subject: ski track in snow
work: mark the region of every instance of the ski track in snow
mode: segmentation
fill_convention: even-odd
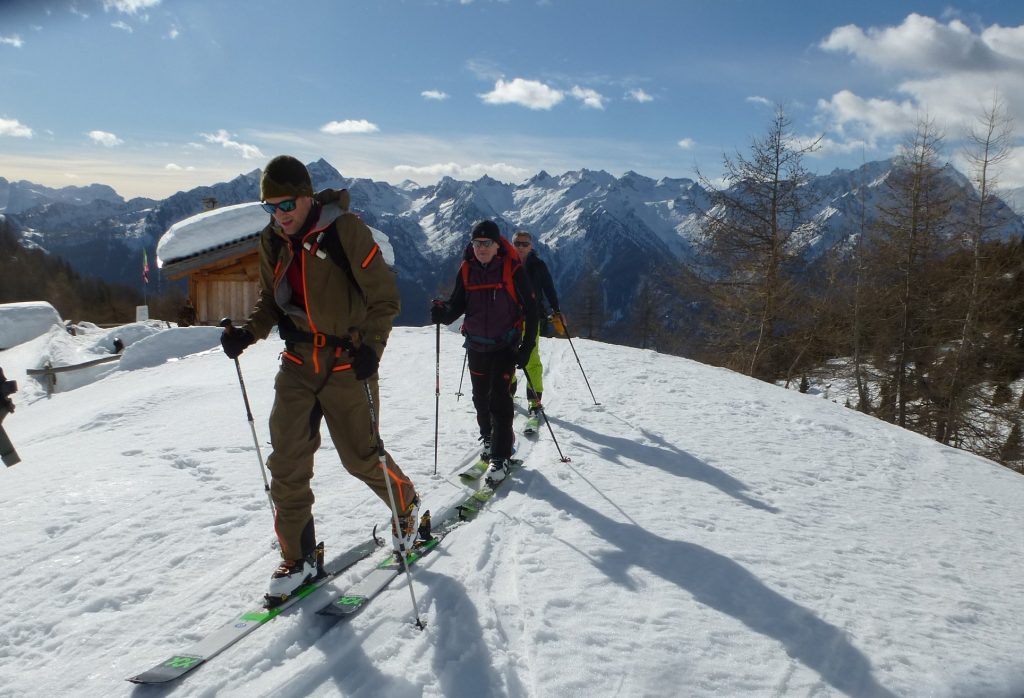
[[[458,528],[417,565],[412,579],[427,629],[413,628],[409,596],[402,576],[356,617],[340,622],[315,615],[327,592],[277,618],[172,687],[134,687],[123,680],[255,606],[276,560],[269,508],[233,368],[216,350],[151,368],[114,373],[97,383],[22,406],[5,423],[24,461],[6,472],[0,510],[12,560],[37,560],[38,581],[23,594],[0,595],[5,632],[0,637],[0,695],[128,696],[588,696],[1018,696],[1024,693],[1024,666],[1016,652],[1024,601],[1024,481],[1010,471],[821,400],[672,357],[574,339],[601,405],[594,405],[568,342],[544,340],[545,400],[558,449],[544,424],[536,437],[520,439],[525,462],[474,521]],[[389,451],[414,479],[427,508],[439,513],[464,491],[456,474],[475,458],[475,426],[467,379],[461,400],[454,399],[463,357],[456,334],[443,332],[440,440],[437,476],[433,472],[435,385],[423,347],[433,348],[433,328],[399,328],[391,340],[382,371],[382,428]],[[314,514],[330,561],[387,522],[386,507],[342,469],[326,437],[317,456]],[[242,362],[264,459],[277,344],[267,341],[246,352]],[[360,562],[327,587],[337,592],[365,576],[380,557]],[[6,580],[11,588],[24,565],[14,564]]]

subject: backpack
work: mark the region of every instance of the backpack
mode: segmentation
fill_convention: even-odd
[[[347,256],[342,245],[338,234],[328,234],[332,230],[336,230],[334,223],[337,219],[335,218],[317,234],[312,243],[307,241],[302,244],[305,250],[321,259],[330,258],[346,275],[354,288],[365,299],[365,295],[355,278],[350,261]],[[393,270],[394,262],[394,254],[388,235],[372,226],[368,226],[384,260],[389,269]],[[275,259],[279,255],[281,247],[286,243],[276,234],[271,236],[271,253]],[[322,192],[316,197],[319,202]],[[346,208],[342,208],[342,213],[347,212]],[[348,191],[342,190],[346,196]]]
[[[466,292],[491,289],[504,289],[518,306],[519,303],[518,295],[516,291],[513,277],[518,268],[522,266],[516,251],[506,240],[502,239],[501,243],[505,253],[502,257],[503,265],[501,282],[488,284],[469,284],[469,259],[464,258],[460,267],[460,273],[464,288]]]
[[[502,239],[501,244],[505,254],[501,256],[502,263],[501,280],[496,282],[473,284],[469,282],[470,263],[472,252],[471,248],[467,250],[459,271],[464,291],[468,294],[475,291],[504,290],[511,299],[515,312],[511,327],[506,335],[499,339],[487,338],[467,333],[465,321],[462,327],[462,333],[466,336],[467,342],[472,342],[484,345],[492,345],[502,342],[511,342],[522,335],[525,317],[514,282],[514,274],[522,265],[518,254],[508,241]]]

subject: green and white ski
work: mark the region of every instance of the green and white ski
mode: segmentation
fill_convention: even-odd
[[[489,468],[489,463],[485,460],[479,459],[459,474],[460,479],[469,482],[479,480]]]
[[[168,684],[188,674],[257,629],[311,596],[317,590],[360,561],[370,556],[380,546],[374,541],[369,541],[348,551],[326,569],[325,575],[305,585],[283,603],[272,608],[261,607],[241,614],[203,639],[189,645],[153,667],[126,680],[139,684]],[[351,616],[360,610],[373,598],[386,588],[402,571],[401,563],[392,554],[361,580],[322,608],[318,613],[333,616]],[[487,468],[485,464],[477,478],[478,487],[462,500],[450,505],[440,517],[439,531],[430,539],[418,542],[408,558],[411,565],[435,548],[443,537],[465,521],[474,518],[495,493],[495,489],[511,477],[492,485],[481,479]],[[513,471],[522,466],[522,460],[511,459]]]
[[[320,615],[348,617],[357,613],[374,597],[382,591],[405,570],[399,556],[393,553],[360,581],[317,611]],[[442,534],[425,541],[418,541],[406,555],[406,563],[411,566],[425,555],[438,546],[443,535]]]
[[[322,615],[347,617],[357,613],[403,572],[402,562],[393,554],[352,587],[333,599],[317,612]],[[412,550],[407,556],[408,564],[412,565],[436,547],[442,538],[463,522],[475,518],[486,503],[494,496],[496,488],[509,480],[508,475],[502,482],[496,483],[482,482],[479,488],[449,510],[453,515],[445,515],[439,529],[431,539],[417,541]],[[511,459],[512,471],[522,466],[522,460]]]
[[[149,669],[126,679],[137,684],[162,684],[174,681],[195,669],[282,613],[307,598],[315,591],[352,566],[371,555],[378,547],[375,541],[369,541],[350,550],[326,570],[324,575],[302,586],[290,597],[282,603],[271,608],[262,607],[253,609],[238,616],[206,637],[190,645]]]

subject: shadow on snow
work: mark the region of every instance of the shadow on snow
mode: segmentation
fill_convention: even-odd
[[[854,698],[896,698],[894,694],[875,680],[869,659],[852,645],[843,631],[819,618],[812,612],[769,588],[747,569],[728,558],[696,544],[662,538],[639,526],[615,521],[576,500],[552,485],[543,474],[533,469],[526,479],[529,496],[548,501],[552,506],[588,524],[600,538],[619,550],[588,555],[597,568],[618,584],[631,588],[632,584],[625,573],[633,567],[640,567],[689,592],[698,602],[736,619],[755,632],[778,641],[792,657],[819,674],[824,681]]]

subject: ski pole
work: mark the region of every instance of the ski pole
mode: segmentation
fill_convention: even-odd
[[[566,337],[569,341],[570,346],[580,368],[589,391],[594,401],[595,405],[600,405],[595,396],[587,378],[578,355],[571,340],[571,334],[565,320],[564,316],[559,313],[565,332]]]
[[[276,526],[276,511],[270,491],[270,485],[268,480],[259,442],[254,424],[254,420],[251,409],[238,358],[235,356],[234,361],[236,368],[239,383],[247,415],[247,419],[251,430],[264,484],[264,487]],[[223,318],[220,324],[229,333],[233,331],[232,321],[228,318]]]
[[[437,476],[439,429],[439,411],[440,389],[440,371],[439,367],[440,363],[440,323],[436,323],[436,350],[435,373],[435,430],[434,453],[434,475]]]
[[[552,438],[560,457],[560,462],[571,462],[570,458],[565,456],[561,451],[553,430],[542,405],[538,404],[536,408],[541,414]],[[525,370],[523,371],[527,381],[528,387],[536,393],[529,375]]]
[[[458,391],[456,394],[458,402],[463,394],[462,390],[463,380],[464,378],[468,355],[468,348],[464,354],[464,360],[462,370],[460,374],[460,379]]]
[[[379,432],[375,411],[375,407],[368,379],[363,384],[369,410],[371,427],[378,444],[378,456],[385,482],[391,509],[394,530],[401,534],[397,509],[388,471],[386,453],[383,442]],[[412,584],[412,575],[404,546],[400,544],[397,550],[407,577],[408,587],[416,620],[415,625],[421,630],[425,629],[426,625],[419,615],[417,602]]]

